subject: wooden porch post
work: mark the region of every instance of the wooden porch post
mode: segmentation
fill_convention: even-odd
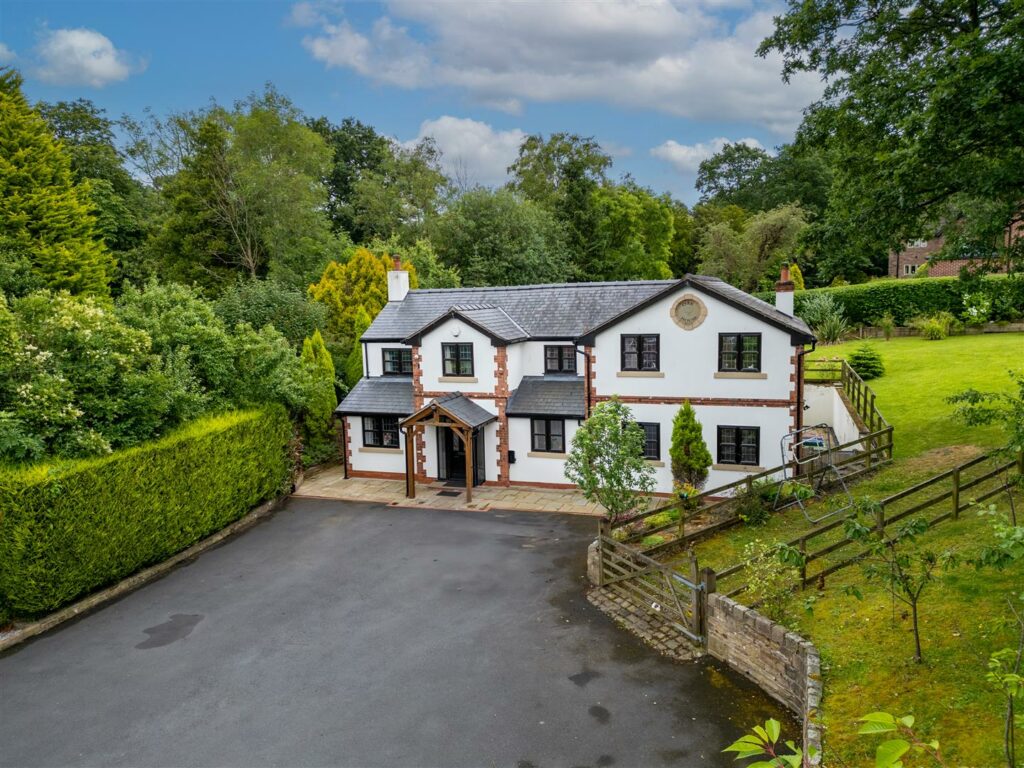
[[[466,455],[466,498],[467,504],[472,501],[473,473],[473,445],[472,430],[467,427],[464,433],[464,440]]]
[[[418,427],[410,424],[405,431],[406,476],[406,496],[411,499],[415,499],[415,464],[414,431]]]

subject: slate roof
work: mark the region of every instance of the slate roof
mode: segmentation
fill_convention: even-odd
[[[411,377],[382,376],[378,377],[360,379],[336,408],[335,413],[343,415],[348,414],[384,414],[406,416],[413,412],[413,390]]]
[[[585,418],[585,401],[584,378],[576,376],[524,376],[518,388],[512,392],[507,404],[506,413],[510,416],[553,416]]]
[[[450,413],[473,428],[483,425],[497,419],[497,415],[491,413],[461,393],[451,393],[432,400],[428,405],[435,403],[442,407]]]
[[[411,290],[402,302],[389,302],[361,337],[363,341],[409,341],[453,315],[461,316],[496,340],[506,343],[528,339],[581,339],[640,309],[663,295],[690,285],[769,322],[808,342],[814,338],[804,321],[776,310],[773,306],[713,277],[689,275],[680,280],[578,283],[501,287]]]

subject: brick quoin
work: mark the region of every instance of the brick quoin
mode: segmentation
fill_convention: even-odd
[[[412,361],[413,407],[414,412],[422,408],[426,394],[423,390],[422,379],[422,358],[419,346],[413,346],[411,355]],[[414,476],[417,482],[429,482],[426,472],[425,440],[422,428],[417,428],[414,435],[415,455],[415,467]]]
[[[590,380],[588,389],[589,394],[588,413],[598,401],[597,399],[596,376],[596,354],[591,346],[585,346],[584,350],[590,362]]]
[[[495,403],[498,417],[497,430],[497,461],[498,473],[497,484],[504,486],[508,486],[510,479],[508,421],[506,413],[507,402],[509,395],[507,346],[498,346],[494,359],[496,370]]]
[[[343,427],[342,431],[344,436],[343,454],[345,474],[346,478],[351,476],[352,460],[351,435],[351,428],[353,421],[347,416],[342,416]]]

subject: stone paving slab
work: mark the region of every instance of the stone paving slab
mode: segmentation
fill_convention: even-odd
[[[627,598],[607,587],[595,587],[588,592],[588,600],[610,617],[619,625],[641,639],[645,644],[662,654],[677,661],[686,662],[692,661],[704,655],[703,651],[699,648],[668,622]]]
[[[425,508],[472,511],[485,511],[491,509],[560,513],[600,517],[605,512],[600,505],[587,501],[579,491],[570,489],[553,490],[515,487],[478,486],[473,489],[473,502],[465,504],[465,488],[448,488],[439,483],[429,484],[417,484],[417,495],[415,499],[405,498],[405,481],[374,478],[344,478],[344,468],[339,466],[325,468],[304,480],[294,495],[300,497],[357,501],[374,501],[398,507]],[[440,491],[458,491],[458,496],[440,496]]]

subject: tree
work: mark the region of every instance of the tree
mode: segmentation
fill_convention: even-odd
[[[673,419],[670,450],[671,468],[677,491],[692,495],[702,489],[707,480],[709,468],[713,462],[711,455],[703,438],[703,429],[689,400],[684,402]]]
[[[971,226],[993,254],[1006,253],[1005,229],[1018,217],[1024,193],[1024,85],[1024,17],[1018,2],[987,0],[965,3],[954,0],[909,4],[900,0],[812,0],[788,0],[786,13],[776,17],[774,33],[761,43],[759,54],[781,53],[784,79],[800,72],[816,72],[827,85],[823,97],[808,108],[798,142],[825,150],[836,173],[819,238],[821,254],[830,258],[822,273],[851,276],[884,272],[887,251],[938,223],[957,221],[959,213],[979,201],[987,202]]]
[[[335,452],[333,417],[337,402],[335,390],[335,368],[318,329],[303,341],[301,356],[302,367],[308,379],[309,392],[303,414],[303,431],[304,439],[303,462],[306,467],[319,463],[329,458]]]
[[[345,263],[331,262],[317,283],[309,286],[309,296],[316,301],[324,303],[328,310],[328,328],[332,334],[349,339],[358,338],[355,319],[361,307],[373,319],[387,303],[387,272],[393,268],[392,258],[387,255],[376,256],[364,247],[357,247],[351,253]],[[400,266],[409,272],[410,288],[418,288],[417,274],[411,263],[405,262]]]
[[[325,212],[328,196],[323,181],[330,164],[330,151],[320,136],[300,121],[301,114],[269,85],[264,93],[237,104],[232,111],[216,106],[197,116],[176,121],[189,147],[183,151],[181,169],[161,184],[171,211],[156,242],[173,277],[216,289],[240,273],[252,277],[268,277],[289,286],[303,287],[320,275],[330,258],[348,243],[333,238]]]
[[[881,506],[870,500],[862,500],[857,511],[867,514],[867,523],[858,516],[848,518],[844,524],[847,537],[865,546],[862,568],[867,581],[880,581],[892,597],[908,606],[911,612],[915,651],[914,662],[923,662],[919,621],[919,605],[925,590],[935,579],[938,568],[953,568],[959,562],[951,550],[939,554],[913,546],[918,536],[928,529],[928,521],[922,518],[914,518],[904,523],[890,536],[875,522],[881,514]],[[855,586],[847,591],[859,598],[861,593]]]
[[[327,324],[327,309],[324,304],[311,300],[303,291],[268,280],[255,280],[239,278],[227,288],[216,301],[213,307],[218,317],[231,329],[240,323],[247,323],[257,329],[271,324],[286,337],[293,346],[300,349],[304,339],[313,335],[315,331],[325,329]]]
[[[332,162],[325,181],[328,191],[328,213],[335,233],[347,232],[356,243],[370,239],[372,233],[363,230],[354,219],[353,198],[357,182],[367,174],[379,172],[392,157],[391,142],[372,128],[353,118],[344,118],[340,124],[334,125],[325,117],[308,120],[308,126],[322,136],[332,152]]]
[[[567,133],[554,133],[546,140],[539,134],[528,136],[520,145],[518,157],[507,170],[511,176],[510,187],[553,214],[564,228],[568,245],[574,256],[577,279],[599,280],[605,277],[596,267],[596,232],[600,216],[595,204],[593,193],[607,182],[606,172],[612,166],[612,159],[595,139]]]
[[[423,238],[418,239],[409,246],[400,242],[396,235],[387,240],[376,238],[362,245],[377,257],[391,256],[399,258],[402,263],[409,263],[415,271],[419,288],[453,288],[462,286],[461,276],[456,268],[442,264],[430,240]]]
[[[738,234],[732,225],[724,222],[713,224],[705,230],[699,251],[702,273],[719,277],[744,290],[768,289],[774,284],[781,262],[790,260],[799,248],[800,238],[806,227],[806,219],[803,210],[794,205],[786,205],[779,208],[759,213],[744,222]]]
[[[646,507],[655,482],[653,469],[644,458],[644,431],[633,419],[629,408],[614,396],[610,400],[597,404],[589,417],[576,431],[570,452],[565,464],[565,474],[568,480],[578,485],[588,500],[602,504],[610,521],[622,519]]]
[[[734,204],[748,210],[759,210],[771,155],[761,147],[741,142],[727,142],[718,152],[700,163],[695,187],[701,194],[701,200],[727,204]]]
[[[1007,433],[1006,452],[1013,454],[1024,452],[1024,373],[1011,371],[1009,375],[1016,392],[986,392],[970,389],[949,397],[947,401],[957,406],[955,412],[956,418],[971,426],[980,426],[999,423]]]
[[[395,235],[404,243],[412,243],[421,236],[426,226],[437,214],[450,183],[440,168],[441,153],[432,138],[425,138],[410,149],[392,144],[390,155],[375,169],[362,173],[353,184],[349,212],[354,230],[365,239],[374,238],[388,239]]]
[[[698,266],[696,237],[697,233],[696,221],[689,211],[684,203],[675,200],[671,202],[673,221],[673,232],[668,262],[673,276],[681,278],[687,274],[696,272]]]
[[[563,230],[552,214],[530,200],[523,200],[510,190],[495,191],[479,188],[464,194],[436,220],[431,228],[431,239],[436,245],[438,256],[444,265],[457,271],[465,285],[476,286],[548,283],[564,281],[571,273],[572,257],[565,243]]]
[[[38,113],[30,108],[21,90],[22,79],[13,69],[0,69],[0,237],[30,260],[31,271],[49,288],[66,290],[75,294],[105,296],[109,294],[108,284],[114,269],[113,259],[100,238],[88,183],[76,184],[72,178],[70,157],[60,143],[54,140],[46,123]]]
[[[595,190],[593,197],[598,216],[592,258],[588,266],[594,279],[623,280],[634,279],[664,279],[673,276],[668,264],[674,232],[674,217],[669,201],[654,196],[648,191],[631,184],[617,186],[607,185]]]
[[[346,383],[350,388],[363,377],[363,347],[359,340],[362,335],[367,329],[373,320],[364,307],[360,305],[356,309],[353,319],[353,333],[351,341],[351,348],[345,360],[344,374]]]

